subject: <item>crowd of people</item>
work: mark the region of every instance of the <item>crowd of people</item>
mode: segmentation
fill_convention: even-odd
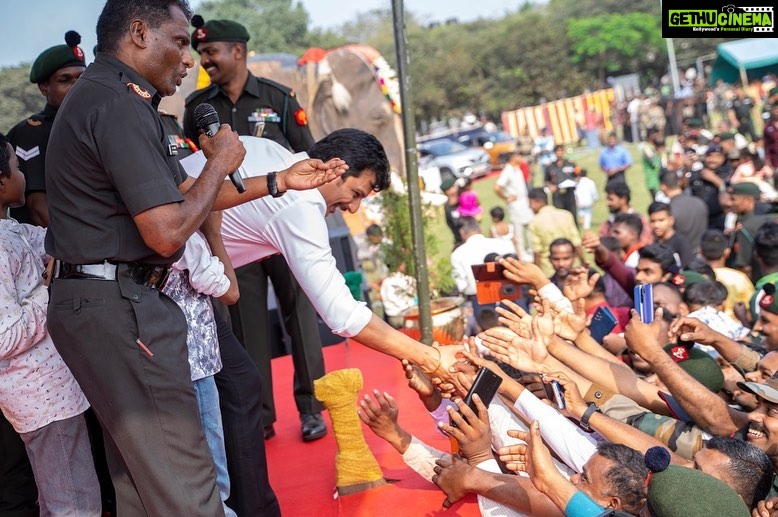
[[[591,209],[600,197],[590,178],[544,133],[539,144],[544,187],[531,188],[530,168],[518,153],[509,160],[494,187],[507,206],[491,208],[492,235],[482,233],[483,208],[470,183],[444,180],[446,220],[456,237],[451,259],[457,288],[474,309],[466,346],[425,346],[401,332],[403,308],[418,302],[404,264],[392,264],[382,287],[388,323],[353,297],[332,256],[324,217],[338,210],[356,213],[363,199],[390,186],[389,164],[381,142],[361,129],[338,129],[315,143],[304,112],[288,88],[251,74],[246,67],[248,31],[236,21],[194,18],[186,0],[107,0],[97,24],[96,59],[87,66],[77,33],[68,32],[65,43],[41,52],[29,74],[45,98],[45,108],[0,136],[0,432],[0,515],[280,515],[281,509],[268,479],[264,442],[275,434],[267,325],[267,279],[273,281],[292,343],[301,441],[319,440],[328,432],[311,384],[325,373],[315,314],[339,335],[396,358],[423,407],[402,409],[430,412],[436,427],[457,443],[457,454],[433,449],[400,427],[395,399],[377,392],[354,408],[368,428],[393,445],[409,466],[445,492],[445,507],[474,492],[484,515],[778,515],[778,299],[778,224],[774,210],[774,170],[778,163],[778,99],[774,99],[761,140],[739,117],[717,133],[688,126],[667,151],[663,131],[650,132],[643,162],[654,198],[648,207],[634,207],[624,176],[638,173],[628,153],[611,134],[599,160],[610,217],[591,232]],[[194,62],[192,47],[213,83],[189,96],[183,123],[157,110],[161,97],[173,94]],[[499,303],[480,303],[471,265],[498,262],[513,295]],[[495,400],[463,400],[480,369],[489,369],[502,380]],[[653,288],[653,321],[632,310],[636,285]],[[197,113],[207,101],[225,124],[215,131]],[[611,314],[612,326],[600,334],[601,314]],[[245,192],[225,179],[240,173]],[[367,240],[377,246],[382,235],[371,227]]]

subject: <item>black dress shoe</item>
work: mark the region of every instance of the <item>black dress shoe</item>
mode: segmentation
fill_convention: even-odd
[[[271,424],[269,425],[264,426],[264,440],[268,440],[275,436],[276,432],[275,434],[274,426]]]
[[[327,427],[320,413],[316,413],[312,414],[302,414],[301,416],[302,438],[304,442],[310,442],[324,437],[327,433]]]

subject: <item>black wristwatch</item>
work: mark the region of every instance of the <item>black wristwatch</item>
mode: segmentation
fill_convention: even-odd
[[[601,412],[600,408],[594,403],[590,402],[587,408],[579,422],[581,428],[588,432],[592,431],[591,427],[589,424],[589,420],[595,412]]]
[[[278,172],[270,172],[266,175],[267,181],[267,186],[269,194],[274,198],[277,198],[283,196],[284,192],[279,192],[277,184],[277,176]]]

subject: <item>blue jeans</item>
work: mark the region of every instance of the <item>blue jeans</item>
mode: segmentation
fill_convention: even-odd
[[[73,417],[58,421],[52,422],[37,430],[20,434],[26,448],[38,487],[40,511],[41,517],[56,515],[98,517],[103,513],[99,483],[95,471],[86,423],[83,413]]]
[[[200,417],[204,433],[215,464],[216,474],[216,483],[219,490],[225,513],[227,517],[237,517],[236,513],[224,504],[230,494],[230,482],[228,473],[221,414],[220,410],[218,390],[213,376],[209,376],[193,382],[194,389],[197,400]]]

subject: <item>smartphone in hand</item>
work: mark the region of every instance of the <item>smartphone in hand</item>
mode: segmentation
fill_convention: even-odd
[[[488,367],[481,367],[473,383],[463,402],[478,416],[478,410],[473,399],[473,395],[477,394],[486,408],[488,408],[502,381],[501,377],[493,372]],[[464,419],[464,416],[460,414]]]
[[[640,316],[642,323],[652,323],[654,316],[653,285],[649,284],[637,285],[634,288],[634,307]]]
[[[546,383],[543,384],[547,398],[552,401],[555,407],[559,410],[563,410],[566,406],[564,398],[563,389],[559,382],[555,380],[552,380],[551,383],[546,384]]]
[[[605,306],[602,306],[597,308],[592,318],[589,328],[591,337],[598,343],[602,345],[604,337],[610,333],[615,327],[618,321],[611,309]]]

